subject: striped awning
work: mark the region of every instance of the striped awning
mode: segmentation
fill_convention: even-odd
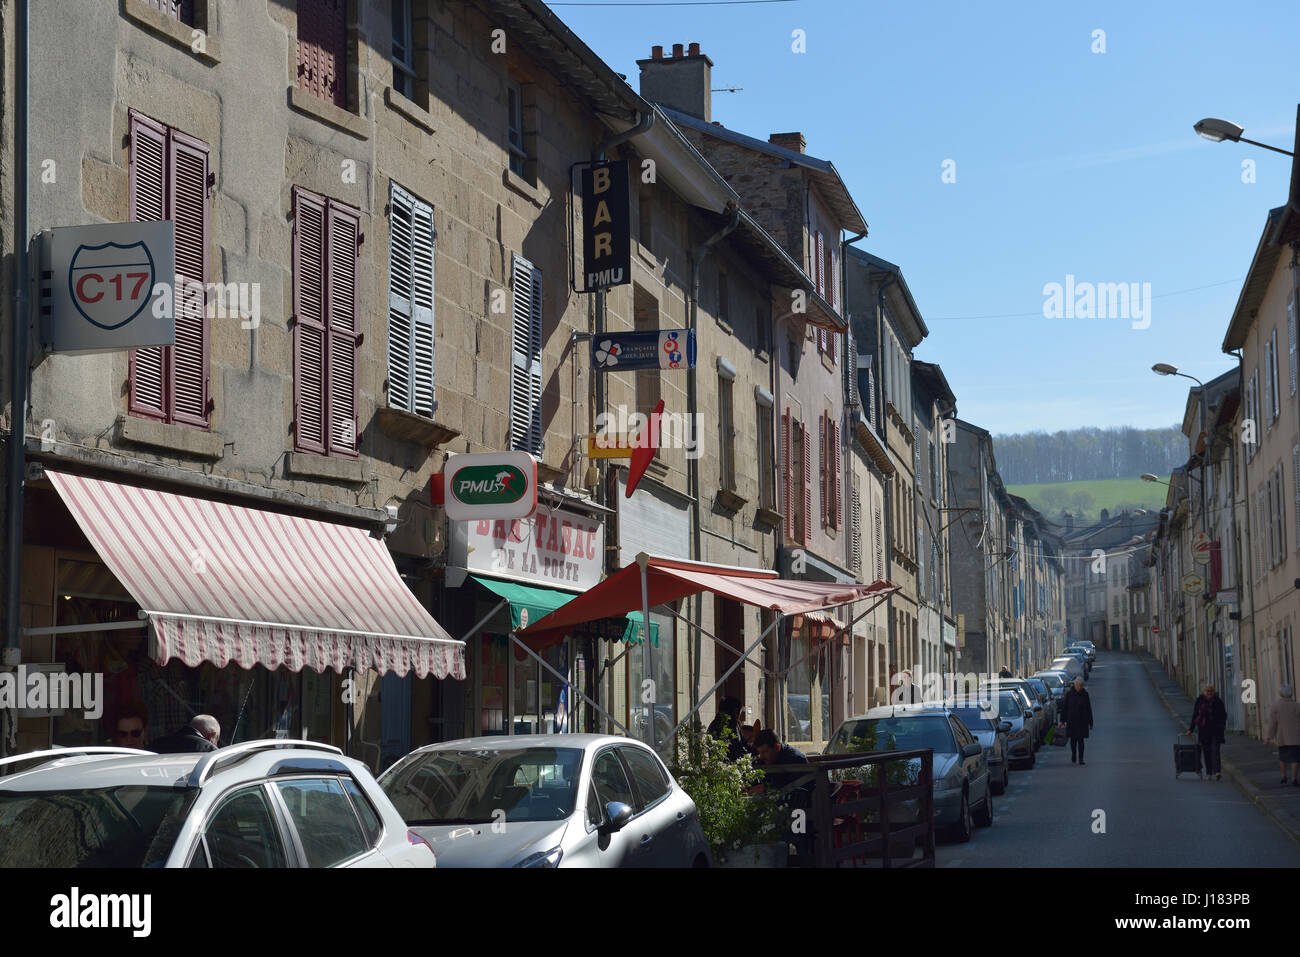
[[[174,657],[192,668],[205,661],[222,668],[232,662],[245,669],[254,667],[343,671],[347,666],[405,675],[465,678],[464,644],[449,636],[403,583],[385,545],[362,529],[60,472],[45,472],[100,557],[138,603],[154,627],[158,662],[165,664]]]

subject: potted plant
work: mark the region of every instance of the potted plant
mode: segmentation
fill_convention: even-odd
[[[748,795],[749,788],[764,781],[765,775],[754,763],[753,757],[747,754],[735,761],[728,760],[728,741],[715,738],[695,727],[680,730],[675,743],[675,759],[671,769],[674,777],[695,803],[704,835],[708,841],[715,866],[734,867],[784,866],[788,850],[784,833],[785,813],[780,802],[771,794]]]

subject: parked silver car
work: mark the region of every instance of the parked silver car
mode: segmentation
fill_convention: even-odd
[[[957,842],[969,841],[975,824],[985,828],[993,823],[993,807],[989,768],[983,747],[966,726],[944,705],[937,702],[877,707],[844,722],[831,738],[825,754],[838,754],[898,750],[933,749],[933,798],[935,827],[948,829]],[[913,760],[910,774],[919,772],[919,761]]]
[[[1071,655],[1063,655],[1055,658],[1051,663],[1049,670],[1061,670],[1067,673],[1071,682],[1077,677],[1085,678],[1085,667],[1078,657]]]
[[[1014,690],[1020,695],[1026,709],[1032,711],[1028,724],[1032,737],[1032,746],[1036,751],[1046,736],[1049,726],[1049,715],[1038,690],[1025,679],[1013,678],[1003,678],[989,682],[987,686],[991,691],[1006,690]]]
[[[412,752],[383,773],[379,783],[408,826],[433,846],[440,867],[675,867],[708,866],[712,862],[694,802],[676,782],[651,747],[630,738],[587,734],[553,734],[471,738],[429,745]]]
[[[73,748],[20,755],[0,763],[0,867],[176,867],[199,868],[365,867],[435,867],[432,846],[407,828],[366,767],[331,746],[314,742],[270,739],[245,742],[206,753],[162,754],[118,748]]]
[[[1008,784],[1009,772],[1008,752],[1009,742],[1008,735],[1012,724],[997,717],[995,708],[986,708],[976,700],[968,702],[962,701],[949,702],[948,706],[976,738],[984,749],[990,772],[992,793],[998,795],[1003,794]]]

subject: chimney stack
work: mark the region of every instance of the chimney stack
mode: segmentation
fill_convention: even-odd
[[[787,133],[775,133],[769,136],[769,143],[790,150],[801,153],[805,153],[806,143],[805,138],[801,132],[791,132]]]
[[[664,56],[664,48],[660,45],[653,45],[650,58],[637,61],[640,71],[640,93],[646,100],[690,115],[711,123],[711,77],[712,61],[702,53],[698,41],[689,44],[673,43],[671,57]]]

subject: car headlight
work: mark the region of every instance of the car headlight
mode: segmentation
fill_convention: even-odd
[[[538,852],[530,855],[522,860],[514,866],[518,868],[557,868],[563,854],[562,848],[558,846],[547,851]]]
[[[937,780],[934,787],[934,791],[949,791],[961,789],[963,781],[960,775],[949,775],[950,776]]]

